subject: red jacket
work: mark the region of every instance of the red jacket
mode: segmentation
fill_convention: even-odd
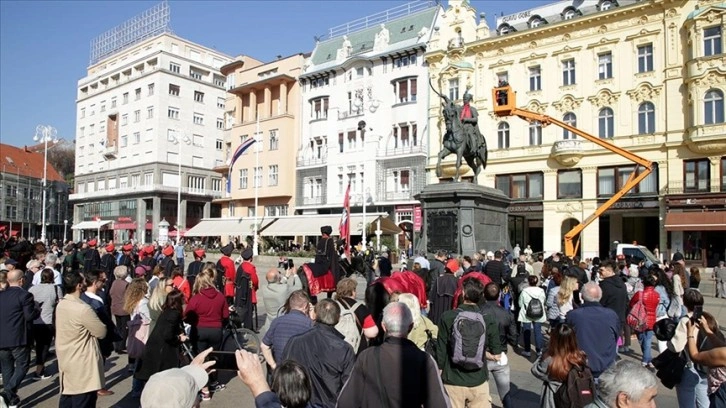
[[[197,294],[192,296],[185,311],[185,319],[194,326],[202,328],[222,328],[222,320],[229,318],[229,309],[225,297],[216,288],[208,287],[203,289]]]
[[[220,265],[224,268],[225,284],[224,289],[224,295],[228,297],[234,297],[235,293],[235,289],[234,284],[236,272],[235,267],[234,261],[230,257],[226,256],[222,256],[219,261]]]
[[[242,270],[250,276],[250,280],[252,285],[251,296],[251,300],[252,304],[257,304],[257,295],[256,293],[259,288],[259,278],[257,274],[256,268],[251,262],[247,261],[243,261],[241,265]]]
[[[636,303],[638,303],[642,295],[646,313],[646,321],[648,330],[653,330],[656,320],[656,312],[660,299],[659,295],[652,286],[646,286],[643,291],[636,292],[630,302],[629,308],[632,309]]]

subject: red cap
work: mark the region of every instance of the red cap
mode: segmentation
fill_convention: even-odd
[[[205,253],[204,249],[197,249],[193,251],[193,252],[196,257],[201,258],[205,257]]]
[[[133,249],[133,245],[129,243],[129,244],[124,245],[122,248],[123,251],[131,251]]]
[[[171,246],[167,246],[162,250],[163,255],[168,256],[169,256],[173,255],[174,251],[172,247]]]
[[[113,252],[115,249],[115,247],[113,243],[109,243],[105,248],[106,252]]]
[[[95,239],[93,239],[87,242],[87,244],[91,247],[95,247],[97,244],[97,240]]]
[[[154,247],[151,245],[146,245],[143,249],[144,253],[147,255],[153,255],[154,251]]]
[[[460,269],[460,265],[458,261],[458,260],[452,258],[452,259],[447,260],[446,264],[446,268],[455,273],[456,272]]]

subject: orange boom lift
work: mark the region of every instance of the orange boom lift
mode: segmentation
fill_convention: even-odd
[[[604,203],[592,214],[568,232],[564,236],[565,256],[572,257],[577,253],[580,244],[579,239],[573,242],[580,232],[606,211],[629,191],[649,175],[653,170],[653,163],[637,155],[619,147],[608,141],[594,136],[549,116],[522,109],[516,107],[516,95],[508,84],[493,88],[492,94],[494,103],[493,111],[498,116],[516,116],[529,122],[538,122],[544,127],[550,124],[556,125],[629,160],[637,164],[623,187]],[[642,166],[643,170],[638,174],[638,166]]]

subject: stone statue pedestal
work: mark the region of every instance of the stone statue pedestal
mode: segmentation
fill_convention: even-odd
[[[494,251],[503,247],[509,249],[508,210],[511,200],[499,190],[467,182],[452,182],[427,185],[416,197],[422,204],[423,219],[422,236],[418,249],[424,249],[429,253],[435,253],[439,250],[447,250],[452,253],[471,256],[474,252],[484,249]]]

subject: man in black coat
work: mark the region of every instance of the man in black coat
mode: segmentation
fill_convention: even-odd
[[[20,385],[28,369],[30,353],[29,329],[34,319],[38,317],[39,311],[35,307],[33,295],[22,289],[23,273],[19,268],[7,272],[8,288],[0,293],[0,367],[2,371],[3,379],[4,397],[9,406],[16,406],[20,404],[20,399],[17,393]]]
[[[507,276],[506,271],[507,269],[502,260],[503,254],[500,250],[496,250],[494,254],[494,259],[487,262],[482,271],[486,275],[495,283],[501,286],[504,282],[508,282],[511,276]]]
[[[514,316],[511,312],[499,305],[500,289],[498,285],[492,282],[485,286],[484,294],[486,302],[480,308],[483,314],[493,316],[499,328],[499,335],[502,350],[506,353],[508,344],[516,350],[517,346],[518,334],[517,323]],[[510,387],[510,366],[496,361],[487,361],[488,369],[496,384],[504,408],[508,408],[512,407],[511,396],[509,395]]]
[[[616,275],[613,264],[608,261],[601,263],[599,271],[602,279],[599,285],[602,291],[602,297],[600,301],[601,305],[614,311],[618,317],[622,326],[626,325],[626,317],[629,303],[626,286],[621,277]],[[624,338],[623,347],[620,352],[629,352],[630,338]]]

